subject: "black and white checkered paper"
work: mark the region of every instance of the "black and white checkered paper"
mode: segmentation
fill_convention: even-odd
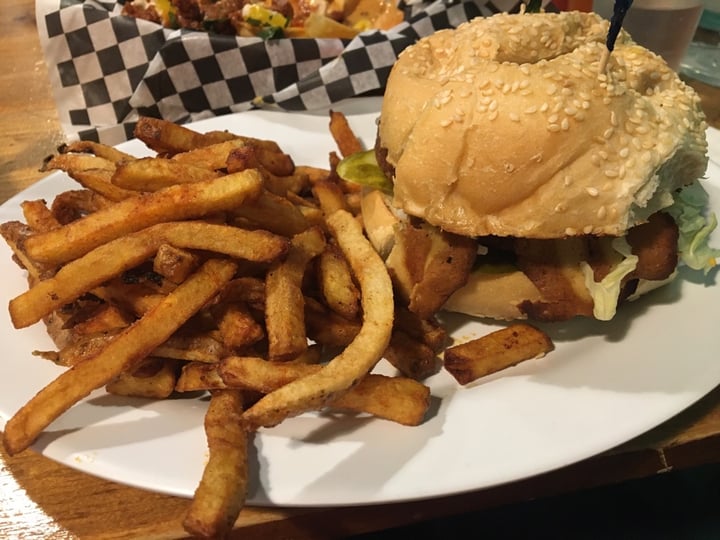
[[[39,32],[61,122],[68,138],[92,139],[114,145],[129,138],[139,115],[159,117],[180,123],[260,107],[274,107],[292,111],[322,109],[347,98],[382,91],[391,68],[400,52],[418,39],[440,29],[454,27],[474,17],[518,9],[520,4],[514,0],[459,0],[404,4],[405,21],[388,31],[366,31],[350,41],[337,39],[279,39],[266,41],[259,38],[244,38],[184,30],[169,30],[157,24],[120,15],[123,1],[113,2],[90,0],[36,0],[36,11]]]

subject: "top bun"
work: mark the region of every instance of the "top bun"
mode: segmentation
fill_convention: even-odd
[[[393,68],[385,92],[377,142],[394,174],[394,204],[411,215],[417,216],[447,231],[468,236],[496,235],[532,238],[554,238],[584,234],[620,235],[658,210],[672,204],[672,191],[701,177],[707,166],[706,124],[697,96],[660,57],[634,43],[624,31],[602,70],[608,22],[593,13],[567,12],[561,13],[501,14],[472,20],[453,30],[439,31],[403,51]]]

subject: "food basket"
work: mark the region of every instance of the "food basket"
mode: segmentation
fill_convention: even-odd
[[[322,109],[347,98],[382,92],[392,65],[400,52],[421,37],[443,28],[454,27],[474,17],[519,9],[521,3],[514,0],[465,0],[401,3],[405,21],[386,31],[366,31],[349,40],[296,38],[268,39],[216,34],[201,31],[168,29],[157,23],[121,15],[123,1],[114,2],[91,0],[36,0],[37,25],[62,126],[68,138],[92,139],[113,145],[131,137],[135,120],[141,115],[158,117],[180,123],[260,107],[275,107],[289,111]]]

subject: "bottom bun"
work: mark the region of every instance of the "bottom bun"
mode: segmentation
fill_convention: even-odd
[[[521,306],[542,301],[542,296],[540,292],[530,279],[522,272],[517,270],[503,271],[488,271],[478,270],[470,274],[467,284],[453,293],[444,305],[443,310],[465,314],[476,317],[489,318],[504,320],[527,319],[528,315],[523,311]]]

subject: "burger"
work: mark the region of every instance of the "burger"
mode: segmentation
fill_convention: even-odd
[[[613,318],[619,305],[673,279],[679,263],[707,272],[720,252],[707,247],[707,236],[716,224],[714,215],[706,216],[707,195],[699,182],[707,167],[706,123],[697,94],[676,75],[660,57],[633,42],[629,35],[622,31],[609,58],[605,42],[609,22],[590,12],[498,14],[430,35],[402,52],[389,75],[378,125],[376,148],[370,153],[348,158],[339,169],[341,176],[367,183],[367,167],[357,167],[360,160],[373,162],[380,188],[365,188],[361,207],[367,234],[386,261],[401,297],[422,317],[443,309],[481,317],[558,321],[580,316],[606,320]]]

